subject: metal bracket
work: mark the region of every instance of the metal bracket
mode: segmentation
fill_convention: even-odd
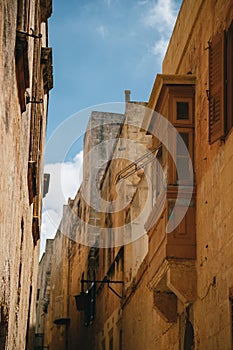
[[[121,299],[124,297],[122,296],[115,291],[110,285],[111,284],[122,284],[123,286],[124,282],[122,281],[111,281],[110,279],[106,278],[102,280],[86,280],[82,278],[81,281],[81,290],[84,291],[84,283],[95,283],[93,284],[97,283],[101,284],[103,283],[107,284],[109,289],[118,297]]]
[[[153,149],[145,154],[135,161],[131,163],[126,167],[122,170],[116,174],[115,183],[116,184],[124,179],[128,178],[130,176],[139,170],[142,169],[148,164],[154,160],[157,155],[159,150],[162,146],[162,144],[159,144],[159,146]]]
[[[36,39],[40,39],[42,36],[42,34],[41,33],[37,35],[35,33],[33,29],[31,27],[30,29],[32,33],[31,34],[24,31],[16,30],[17,33],[23,34],[27,36],[32,37]]]
[[[123,296],[117,293],[110,285],[111,282],[108,282],[108,287],[115,295],[121,299],[123,298]]]
[[[42,98],[38,100],[37,101],[35,96],[34,95],[30,101],[30,97],[28,94],[26,97],[26,104],[33,103],[38,104],[43,103],[43,99]]]

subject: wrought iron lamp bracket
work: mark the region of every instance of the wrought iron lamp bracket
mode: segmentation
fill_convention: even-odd
[[[90,283],[97,284],[95,283],[103,284],[107,284],[108,288],[118,297],[121,299],[124,297],[121,295],[112,288],[110,284],[124,284],[124,282],[122,281],[116,280],[118,281],[113,281],[107,278],[106,278],[102,280],[90,280],[82,279],[81,282],[82,287],[82,291],[84,291],[84,283]]]

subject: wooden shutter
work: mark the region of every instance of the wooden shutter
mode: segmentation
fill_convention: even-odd
[[[214,36],[210,44],[209,57],[209,139],[210,143],[213,143],[224,135],[224,33],[220,33]]]
[[[29,78],[28,57],[28,46],[27,37],[23,34],[17,32],[16,42],[15,53],[16,73],[18,92],[18,96],[22,114],[26,109],[25,92],[29,85]]]
[[[28,166],[28,180],[29,198],[29,204],[31,205],[33,202],[33,198],[38,194],[37,191],[37,171],[36,162],[34,161],[29,161]]]
[[[227,103],[226,128],[226,132],[228,132],[233,126],[233,22],[232,22],[227,32],[227,47],[226,68],[226,74],[227,74],[226,78],[226,82],[227,90],[226,88],[227,94],[226,99]]]
[[[42,47],[41,50],[41,62],[43,69],[43,80],[44,92],[47,93],[53,88],[53,75],[52,56],[52,48],[44,47]]]

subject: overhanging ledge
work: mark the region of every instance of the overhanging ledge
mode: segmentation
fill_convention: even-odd
[[[195,265],[195,260],[190,260],[165,259],[163,263],[155,275],[153,276],[148,284],[149,289],[154,292],[154,306],[162,317],[168,322],[176,322],[177,298],[185,305],[192,303],[196,300],[197,291],[196,289],[197,281]]]
[[[150,128],[150,126],[154,111],[156,111],[157,103],[162,92],[164,87],[168,85],[195,85],[196,83],[196,76],[192,74],[186,74],[182,75],[174,74],[157,74],[147,106],[141,128],[144,130],[148,133],[150,133],[151,126]]]

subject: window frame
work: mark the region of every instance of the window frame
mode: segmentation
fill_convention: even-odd
[[[172,101],[172,107],[173,111],[172,116],[173,114],[172,123],[176,125],[178,124],[184,126],[192,125],[193,123],[193,101],[192,97],[180,96],[173,96]],[[180,102],[187,102],[189,106],[189,115],[188,119],[178,119],[177,116],[177,103],[179,103]]]
[[[191,183],[193,182],[189,179],[183,180],[178,180],[177,168],[170,154],[168,154],[168,185],[180,185],[184,186],[193,184]],[[186,127],[184,128],[177,128],[177,132],[180,134],[183,133],[187,133],[189,136],[189,146],[188,150],[189,152],[190,160],[193,167],[194,158],[194,154],[193,150],[194,146],[193,147],[194,141],[194,135],[193,128],[190,128]],[[174,149],[175,160],[176,158],[177,160],[177,137],[175,140],[171,140],[170,149]]]
[[[195,104],[194,97],[195,93],[194,86],[190,84],[186,85],[182,84],[183,85],[179,85],[169,86],[169,97],[168,116],[168,120],[172,123],[174,127],[192,127],[194,123],[194,102]],[[176,107],[177,102],[188,102],[189,104],[189,119],[177,119],[177,105]]]

